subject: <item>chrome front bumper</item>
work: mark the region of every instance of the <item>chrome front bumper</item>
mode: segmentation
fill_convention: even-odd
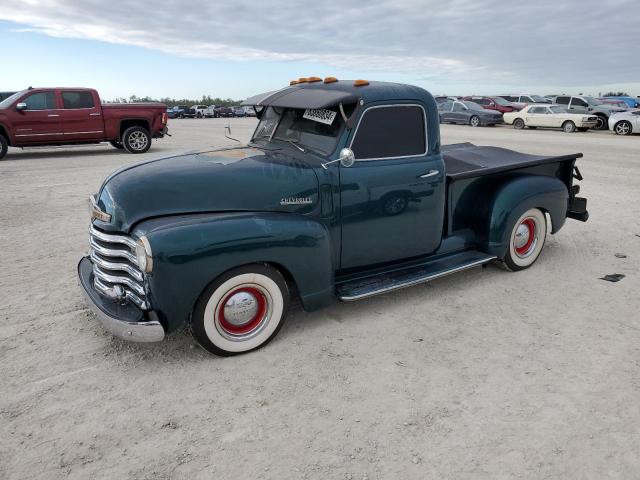
[[[101,296],[93,287],[93,265],[88,257],[83,257],[78,265],[78,278],[87,302],[105,329],[115,336],[125,340],[139,342],[152,342],[161,341],[165,335],[164,329],[160,322],[156,320],[146,321],[142,311],[132,305],[121,305]]]

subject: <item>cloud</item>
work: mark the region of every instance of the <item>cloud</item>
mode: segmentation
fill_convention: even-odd
[[[638,36],[637,20],[640,16],[640,4],[635,0],[592,1],[520,0],[452,0],[446,3],[435,0],[308,2],[273,0],[269,2],[193,0],[189,2],[170,0],[160,2],[84,0],[2,0],[0,18],[21,25],[23,29],[55,37],[86,39],[142,47],[185,57],[241,61],[256,60],[317,63],[354,70],[405,73],[421,78],[450,79],[458,83],[469,81],[535,85],[555,83],[569,85],[638,81],[640,65],[635,54]]]

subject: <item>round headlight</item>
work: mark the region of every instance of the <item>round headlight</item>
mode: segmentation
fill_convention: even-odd
[[[141,270],[148,273],[152,271],[153,264],[152,259],[152,254],[150,245],[147,238],[143,236],[138,239],[135,251],[137,263]]]

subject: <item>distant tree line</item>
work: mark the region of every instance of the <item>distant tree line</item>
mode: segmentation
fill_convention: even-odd
[[[604,96],[602,97],[613,96],[624,96],[629,97],[632,96],[627,93],[628,92],[623,92],[619,91],[620,92],[608,92],[601,96]]]
[[[241,100],[214,98],[208,95],[207,96],[203,96],[199,99],[175,99],[167,97],[158,99],[147,96],[145,97],[139,97],[135,95],[131,95],[129,98],[119,97],[112,100],[106,100],[105,103],[127,103],[150,102],[158,102],[163,103],[171,107],[181,105],[191,106],[194,105],[201,105],[230,106],[240,105]]]

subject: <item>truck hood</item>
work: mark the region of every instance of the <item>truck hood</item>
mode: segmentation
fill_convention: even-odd
[[[237,148],[189,154],[150,161],[126,167],[114,173],[104,183],[97,198],[97,206],[104,212],[112,216],[109,222],[95,221],[96,225],[106,230],[129,231],[132,226],[144,219],[168,215],[214,212],[245,211],[311,213],[318,205],[318,181],[313,168],[300,159],[284,154],[282,150],[266,151],[250,147]]]

